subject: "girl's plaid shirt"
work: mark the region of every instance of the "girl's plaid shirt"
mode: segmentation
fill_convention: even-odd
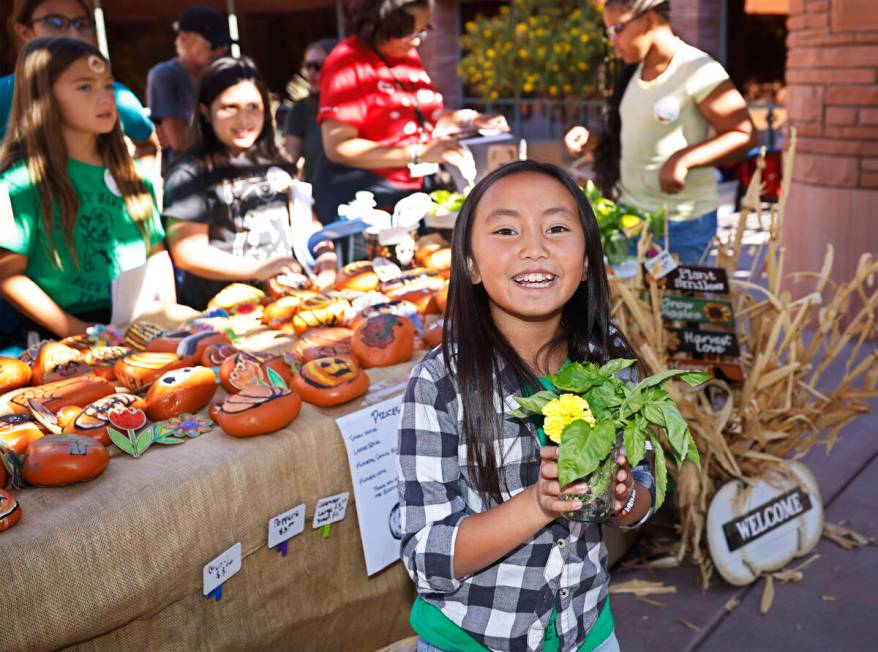
[[[519,545],[498,562],[471,576],[456,580],[452,573],[455,539],[461,522],[470,514],[484,512],[493,505],[482,502],[466,468],[467,450],[462,434],[462,407],[457,387],[443,361],[440,347],[428,353],[412,372],[403,401],[399,438],[398,472],[402,527],[401,557],[421,597],[491,650],[539,650],[554,606],[557,610],[557,628],[561,650],[576,650],[597,619],[607,597],[608,573],[600,526],[558,518],[531,539]],[[506,415],[496,453],[502,461],[501,484],[504,501],[536,483],[539,471],[539,449],[534,425]],[[512,398],[522,393],[513,376],[501,363],[500,376],[505,414],[518,406]],[[654,497],[654,483],[646,457],[632,470],[635,480],[649,488]],[[494,404],[499,413],[502,400],[495,396]],[[635,527],[648,520],[651,511]]]

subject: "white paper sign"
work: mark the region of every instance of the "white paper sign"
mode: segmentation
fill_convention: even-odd
[[[279,544],[303,532],[305,525],[305,504],[303,503],[291,509],[275,516],[270,519],[268,525],[268,547],[273,548]]]
[[[121,272],[111,283],[112,310],[111,325],[120,326],[133,322],[140,315],[156,306],[176,303],[173,268],[168,251],[162,251],[148,258],[144,265]]]
[[[666,250],[662,250],[658,255],[646,261],[645,265],[649,273],[657,280],[662,278],[675,269],[678,265],[670,253]]]
[[[315,529],[343,520],[345,516],[349,497],[349,491],[332,496],[322,498],[317,502],[312,523],[312,528]]]
[[[398,479],[396,465],[398,428],[401,410],[401,393],[399,395],[337,419],[346,446],[353,486],[357,514],[368,576],[376,573],[399,559],[399,544],[401,536],[399,521]]]
[[[228,579],[235,574],[241,569],[242,557],[242,547],[239,541],[203,567],[203,595],[207,596],[220,586]]]

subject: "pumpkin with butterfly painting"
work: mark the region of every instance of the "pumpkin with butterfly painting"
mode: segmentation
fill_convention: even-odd
[[[287,387],[268,385],[248,387],[235,394],[230,394],[221,402],[213,403],[209,409],[209,416],[228,434],[235,437],[249,437],[271,433],[286,427],[295,419],[301,409],[301,398]]]
[[[220,367],[220,382],[228,393],[236,393],[247,387],[260,386],[271,384],[268,375],[268,369],[273,370],[288,384],[292,377],[292,371],[280,353],[252,353],[240,351],[224,360]]]

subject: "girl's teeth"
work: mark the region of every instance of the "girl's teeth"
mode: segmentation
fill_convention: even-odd
[[[532,274],[525,274],[515,277],[515,281],[521,283],[545,283],[554,280],[554,275],[548,274],[541,274],[536,273]]]

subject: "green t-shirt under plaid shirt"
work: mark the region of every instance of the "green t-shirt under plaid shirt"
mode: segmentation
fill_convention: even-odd
[[[61,268],[56,266],[50,252],[47,235],[43,228],[41,207],[39,200],[40,189],[34,186],[25,162],[17,163],[0,176],[0,191],[8,193],[14,217],[12,227],[7,227],[8,217],[2,218],[3,227],[0,231],[0,248],[29,257],[25,274],[50,296],[63,310],[74,314],[109,309],[111,302],[110,284],[120,273],[144,265],[149,250],[140,231],[127,212],[123,198],[107,167],[92,165],[70,159],[66,172],[79,200],[79,209],[72,235],[79,267],[74,266],[60,222],[60,211],[56,208],[51,247],[60,254]],[[164,234],[157,208],[148,224],[150,247],[162,241]],[[150,194],[154,196],[151,185],[144,179]]]

